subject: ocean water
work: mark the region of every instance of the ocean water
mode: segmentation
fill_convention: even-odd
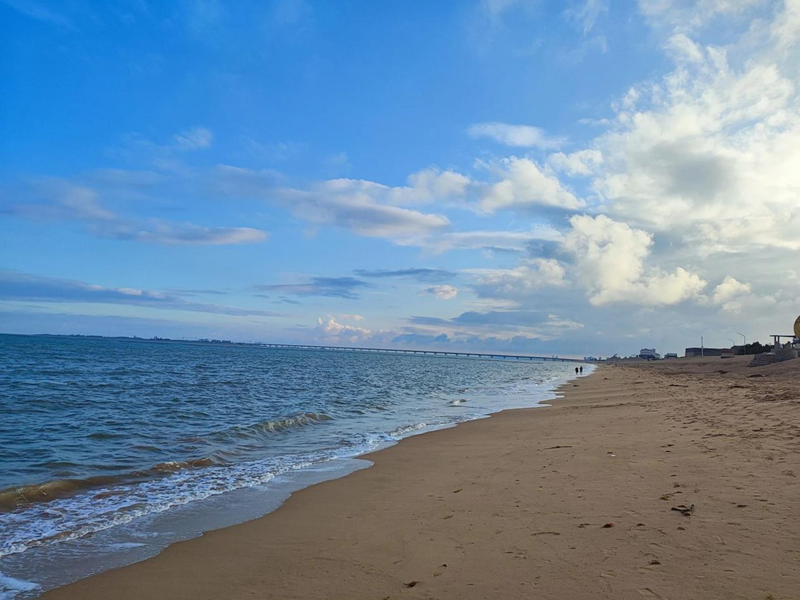
[[[554,396],[554,387],[573,376],[575,364],[563,363],[336,352],[171,342],[0,335],[0,599],[33,597],[45,590],[109,568],[152,556],[171,542],[265,514],[279,505],[293,490],[370,465],[357,457],[414,434],[486,416],[502,409],[533,406]]]

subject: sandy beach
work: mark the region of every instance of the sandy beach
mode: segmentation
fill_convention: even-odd
[[[564,396],[546,408],[509,411],[449,429],[412,437],[369,457],[374,467],[297,492],[278,510],[262,518],[173,545],[154,559],[104,573],[47,593],[49,600],[265,598],[298,599],[658,598],[681,599],[715,598],[780,599],[800,597],[800,360],[751,370],[743,357],[663,361],[651,364],[609,365],[562,388]]]

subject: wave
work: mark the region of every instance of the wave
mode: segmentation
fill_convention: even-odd
[[[360,440],[345,447],[299,454],[288,455],[262,460],[201,469],[179,469],[162,477],[139,482],[133,485],[112,485],[101,488],[97,493],[80,494],[59,498],[48,504],[32,503],[20,512],[0,514],[0,557],[67,540],[76,539],[131,522],[143,516],[161,513],[170,509],[238,489],[262,485],[282,475],[337,458],[353,457],[375,449],[380,440],[364,435]]]
[[[27,581],[7,576],[0,572],[0,600],[9,600],[15,598],[18,594],[28,592],[28,593],[38,589],[40,586],[34,582]]]
[[[108,475],[83,478],[50,480],[42,483],[8,488],[0,491],[0,513],[8,512],[29,504],[50,501],[71,496],[83,491],[95,488],[133,483],[151,478],[168,475],[184,470],[226,465],[228,461],[222,460],[221,456],[231,453],[218,452],[214,455],[183,461],[167,461],[154,465],[148,469],[117,475]],[[285,432],[291,429],[326,422],[335,418],[323,413],[305,412],[293,416],[268,420],[250,425],[235,427],[206,436],[219,439],[226,438],[248,439],[266,434]]]
[[[97,476],[80,479],[63,479],[53,480],[42,483],[8,488],[0,491],[0,512],[8,512],[24,505],[39,502],[44,502],[70,496],[87,489],[109,485],[121,482],[120,476]]]
[[[233,427],[218,433],[217,435],[247,438],[263,434],[283,432],[294,428],[317,424],[329,421],[334,420],[334,417],[324,413],[305,412],[293,416],[276,419],[267,420],[262,422],[250,425]]]
[[[164,475],[168,475],[184,469],[194,469],[218,465],[219,461],[210,457],[205,457],[200,459],[185,461],[170,461],[157,464],[146,470],[117,475],[108,475],[83,478],[51,480],[43,483],[12,487],[0,491],[0,513],[9,512],[21,507],[36,503],[47,502],[69,497],[82,492],[93,489],[128,484]],[[111,494],[118,494],[122,491],[97,493],[94,498],[99,499]]]
[[[398,439],[406,436],[411,433],[428,427],[428,423],[423,422],[413,424],[401,426],[391,431],[388,435],[392,438]]]

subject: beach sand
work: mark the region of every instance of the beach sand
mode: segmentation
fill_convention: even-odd
[[[800,360],[751,370],[743,357],[662,361],[654,364],[608,365],[561,388],[566,396],[548,408],[509,411],[453,428],[413,437],[369,457],[374,467],[297,492],[278,510],[262,518],[173,545],[157,557],[80,581],[44,595],[50,600],[133,599],[386,599],[583,598],[764,599],[800,598]],[[673,509],[694,506],[689,516]]]

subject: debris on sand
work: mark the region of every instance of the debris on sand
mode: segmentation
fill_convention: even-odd
[[[670,508],[673,511],[680,512],[684,516],[691,516],[694,510],[695,506],[694,504],[687,506],[682,504],[678,506]]]

